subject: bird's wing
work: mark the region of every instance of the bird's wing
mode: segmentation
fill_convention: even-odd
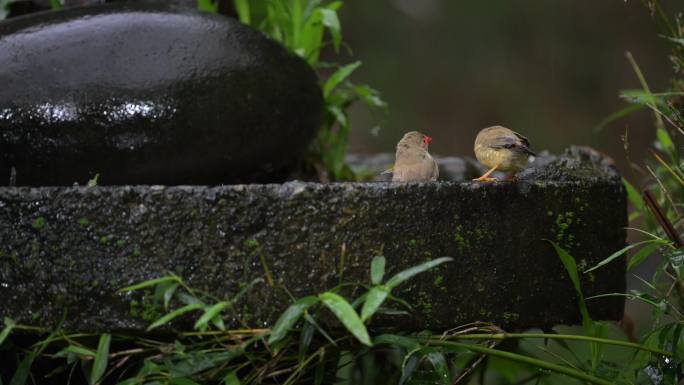
[[[529,149],[529,140],[523,136],[517,133],[513,132],[515,136],[505,135],[501,135],[494,138],[488,147],[497,148],[504,148],[509,149],[514,151],[518,151],[526,153],[530,155],[534,155],[536,154]]]
[[[432,165],[433,169],[432,170],[431,181],[435,181],[438,179],[439,175],[439,168],[437,163],[435,159],[433,157],[432,159]]]

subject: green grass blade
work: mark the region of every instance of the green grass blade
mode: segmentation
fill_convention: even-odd
[[[15,321],[11,319],[8,317],[4,317],[4,318],[3,322],[5,326],[0,334],[0,345],[1,347],[3,343],[7,337],[8,337],[12,330],[16,325]]]
[[[96,384],[101,379],[105,372],[107,367],[108,362],[109,350],[111,339],[111,334],[104,333],[106,334],[102,334],[99,340],[97,351],[95,356],[92,368],[89,379],[89,384],[92,385]]]
[[[322,24],[329,30],[332,37],[333,42],[333,46],[336,52],[338,52],[342,41],[341,28],[340,22],[337,15],[337,11],[327,8],[320,9],[322,20]]]
[[[396,346],[403,348],[407,351],[411,351],[416,350],[421,348],[421,345],[419,341],[411,337],[399,335],[391,334],[383,334],[374,338],[373,341],[375,345],[381,344],[385,344],[389,345]]]
[[[654,242],[642,248],[635,254],[630,258],[628,263],[627,270],[631,270],[640,264],[649,256],[659,247],[665,243],[658,242]]]
[[[361,61],[356,61],[356,62],[348,64],[339,68],[337,71],[335,71],[325,83],[323,91],[325,100],[329,97],[333,89],[334,89],[348,77],[361,65]]]
[[[495,349],[490,348],[475,344],[468,344],[455,342],[441,341],[439,342],[432,342],[430,344],[439,345],[460,347],[471,351],[509,360],[562,374],[586,382],[599,385],[614,385],[613,382],[591,375],[579,370],[531,357],[523,355]]]
[[[625,117],[635,112],[645,108],[645,106],[641,104],[633,104],[611,114],[604,119],[600,122],[594,127],[594,132],[601,132],[606,126],[615,121]]]
[[[222,381],[224,385],[241,385],[241,383],[236,373],[235,371],[231,372],[223,378],[223,381]]]
[[[331,292],[326,292],[319,295],[319,299],[334,313],[337,318],[345,327],[353,335],[362,343],[368,346],[372,346],[372,344],[366,328],[356,312],[348,302],[343,297]]]
[[[249,25],[251,24],[251,11],[250,7],[249,0],[235,0],[235,7],[238,14],[239,20],[243,23]]]
[[[626,190],[629,201],[631,202],[635,209],[639,211],[643,211],[644,207],[644,203],[643,199],[640,194],[637,190],[630,182],[623,178],[622,180]]]
[[[147,331],[152,330],[167,323],[181,315],[189,312],[203,308],[203,305],[200,303],[194,303],[182,307],[171,312],[165,315],[158,319],[150,325],[148,326]]]
[[[124,292],[134,291],[167,282],[180,281],[178,277],[174,275],[170,275],[158,278],[149,280],[142,282],[129,286],[123,288],[118,291],[119,293]]]
[[[390,289],[384,285],[375,286],[369,291],[363,306],[361,314],[361,321],[365,322],[367,320],[371,318],[382,304],[390,293]]]
[[[222,301],[211,306],[205,309],[204,314],[198,319],[194,325],[194,329],[199,330],[204,330],[208,325],[208,323],[222,311],[230,306],[230,302],[226,301]]]
[[[283,339],[291,328],[293,327],[307,309],[318,302],[318,298],[314,296],[308,296],[298,300],[286,309],[276,322],[271,331],[268,341],[269,345],[273,344]]]
[[[421,264],[410,268],[403,271],[397,274],[387,281],[386,285],[390,290],[405,281],[420,273],[424,272],[443,263],[448,262],[454,259],[450,257],[442,257]]]
[[[628,251],[634,248],[644,244],[651,244],[655,242],[659,244],[663,244],[662,242],[654,240],[646,240],[629,245],[617,251],[606,258],[593,267],[584,271],[585,274],[593,271],[609,263],[618,258],[624,254]]]
[[[377,256],[372,259],[371,265],[371,282],[373,285],[377,285],[381,283],[384,276],[385,270],[386,260],[384,256]]]
[[[36,351],[30,351],[19,364],[10,381],[9,385],[25,385],[27,382],[31,367],[33,362],[37,355]]]
[[[210,0],[198,0],[197,5],[199,10],[208,12],[215,13],[218,11],[218,0],[214,1]]]
[[[97,352],[78,346],[74,345],[70,345],[62,350],[55,354],[55,357],[66,357],[70,352],[79,356],[90,357],[95,357]]]

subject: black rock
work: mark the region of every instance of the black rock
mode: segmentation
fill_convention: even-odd
[[[219,184],[252,181],[276,181],[281,179],[306,149],[321,121],[322,97],[315,73],[305,62],[272,40],[235,20],[182,7],[142,4],[118,3],[34,14],[0,22],[0,184],[7,184],[12,166],[16,169],[17,185],[70,185],[76,182],[83,183],[98,173],[103,184]]]
[[[488,321],[510,330],[581,322],[576,290],[549,240],[553,240],[575,257],[580,271],[592,267],[626,245],[627,201],[619,173],[579,148],[571,149],[562,156],[540,155],[518,180],[489,183],[465,182],[396,183],[312,183],[258,184],[210,187],[202,186],[24,187],[0,187],[0,321],[6,316],[20,323],[77,331],[128,330],[143,331],[153,319],[144,319],[133,305],[143,303],[138,293],[118,293],[125,286],[175,272],[196,288],[226,299],[234,297],[248,283],[261,277],[265,281],[247,292],[225,324],[234,327],[266,327],[273,324],[294,298],[317,294],[338,285],[340,281],[366,283],[371,260],[381,252],[387,259],[387,278],[404,269],[444,255],[455,260],[417,276],[395,289],[392,294],[412,304],[414,311],[376,316],[373,326],[405,330],[445,330],[477,321]],[[625,291],[625,256],[589,274],[580,274],[584,296]],[[592,318],[617,320],[623,317],[624,297],[609,297],[587,301]],[[191,331],[194,320],[186,319],[173,326]],[[392,308],[406,310],[402,305],[387,303]],[[342,292],[353,299],[361,293]]]

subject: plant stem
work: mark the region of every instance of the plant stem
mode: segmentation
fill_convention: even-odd
[[[591,383],[601,385],[613,385],[613,382],[596,377],[574,369],[534,358],[518,354],[485,347],[475,344],[469,344],[447,341],[439,341],[431,340],[426,342],[430,345],[458,347],[472,351],[531,365],[559,373],[581,380]]]
[[[454,336],[455,339],[464,340],[500,340],[511,339],[534,338],[559,339],[562,340],[575,340],[588,342],[601,343],[608,345],[612,345],[647,351],[658,354],[670,357],[673,353],[662,350],[626,341],[601,338],[579,335],[557,334],[531,333],[496,333],[494,334],[467,334]],[[437,341],[435,340],[429,340],[428,342]]]

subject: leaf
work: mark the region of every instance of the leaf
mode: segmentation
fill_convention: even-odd
[[[5,326],[0,334],[0,346],[1,346],[12,330],[16,325],[15,321],[8,317],[4,317],[3,322]]]
[[[178,277],[174,275],[166,276],[154,279],[149,280],[120,289],[118,292],[126,292],[133,291],[148,287],[157,285],[162,283],[174,281],[179,281]]]
[[[658,242],[656,243],[652,243],[646,246],[641,249],[629,259],[627,270],[630,270],[637,266],[653,253],[656,249],[662,245],[662,243]]]
[[[251,12],[249,2],[249,0],[235,0],[234,5],[235,3],[235,8],[238,14],[239,20],[243,23],[249,25],[251,24]]]
[[[11,1],[9,0],[0,0],[0,20],[2,20],[6,18],[9,12],[9,5]]]
[[[315,326],[311,323],[305,322],[302,328],[300,335],[300,339],[298,349],[298,359],[299,363],[303,362],[306,356],[306,354],[310,346],[315,330]]]
[[[223,382],[224,385],[240,385],[241,383],[237,376],[235,370],[224,377]]]
[[[333,45],[335,49],[335,52],[338,52],[342,41],[341,27],[336,11],[332,9],[326,8],[322,8],[318,10],[321,14],[321,20],[323,25],[328,28],[332,37],[333,41]]]
[[[200,385],[200,384],[187,378],[181,378],[183,377],[179,378],[172,378],[169,382],[169,384],[176,385]]]
[[[371,265],[371,282],[373,285],[377,285],[381,283],[384,276],[385,270],[386,260],[384,256],[377,256],[372,259]]]
[[[52,10],[58,10],[62,8],[62,4],[60,0],[49,0],[50,5]]]
[[[608,257],[601,261],[593,267],[584,271],[585,274],[593,271],[607,264],[626,253],[628,251],[636,247],[641,245],[646,244],[657,242],[659,244],[663,244],[662,242],[653,240],[646,240],[629,245],[615,252]]]
[[[318,298],[314,296],[308,296],[300,299],[288,307],[278,319],[273,327],[269,336],[268,343],[273,344],[284,338],[287,333],[301,317],[304,312],[311,306],[318,302]]]
[[[212,13],[216,13],[218,10],[218,0],[214,1],[210,0],[198,0],[198,8],[199,10],[208,12]]]
[[[345,327],[353,335],[363,344],[368,346],[372,346],[372,344],[366,328],[356,312],[345,298],[331,292],[325,292],[319,295],[319,299],[334,313],[337,318]]]
[[[675,146],[669,133],[663,128],[659,127],[656,131],[656,136],[658,140],[662,147],[667,153],[672,154],[675,149]]]
[[[590,316],[587,309],[582,291],[576,264],[575,259],[565,250],[553,241],[546,240],[552,244],[563,264],[570,277],[578,295],[579,309],[582,316],[582,323],[588,335],[593,335],[593,321]]]
[[[181,315],[192,311],[200,309],[204,307],[204,305],[200,303],[196,303],[187,305],[173,311],[165,315],[158,319],[150,325],[148,326],[147,331],[154,329],[167,323]]]
[[[230,306],[230,302],[226,301],[222,301],[215,304],[205,309],[204,314],[196,321],[194,325],[194,329],[203,330],[207,327],[208,323],[222,311],[226,308]]]
[[[336,87],[355,71],[361,64],[361,61],[357,61],[353,63],[351,63],[341,67],[331,75],[325,83],[323,91],[325,99],[327,99],[333,89]]]
[[[606,126],[615,121],[627,116],[632,113],[645,108],[645,106],[641,104],[633,104],[611,114],[604,119],[594,127],[594,132],[599,132],[603,130]]]
[[[454,259],[450,257],[442,257],[421,264],[410,268],[403,271],[397,274],[387,281],[386,285],[390,290],[405,281],[420,273],[424,272],[443,263],[448,262]]]
[[[383,334],[374,338],[374,344],[384,344],[401,347],[407,351],[411,351],[416,350],[421,348],[420,343],[415,339],[411,337],[404,336],[392,334]]]
[[[26,385],[27,381],[30,371],[32,364],[37,354],[35,351],[30,351],[19,364],[10,381],[9,385]]]
[[[641,195],[633,185],[624,178],[622,180],[626,190],[629,201],[631,202],[635,209],[639,211],[643,211],[644,205],[643,199]]]
[[[389,294],[390,290],[387,286],[383,285],[373,286],[369,291],[363,306],[361,313],[361,320],[364,322],[372,317],[385,300]]]
[[[55,357],[65,357],[70,353],[75,354],[79,356],[91,357],[95,357],[96,353],[94,351],[78,346],[74,345],[70,345],[55,354]]]
[[[163,292],[163,299],[164,309],[168,311],[168,306],[170,301],[172,297],[179,285],[178,283],[172,283],[165,287],[165,288]]]
[[[89,379],[89,384],[93,385],[97,383],[101,379],[105,372],[107,367],[108,361],[109,350],[111,339],[111,335],[106,333],[101,335],[99,341],[97,350]]]

